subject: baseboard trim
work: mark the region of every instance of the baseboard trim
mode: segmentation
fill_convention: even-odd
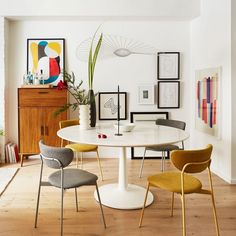
[[[233,179],[228,176],[225,175],[219,172],[214,169],[211,169],[212,173],[216,174],[216,175],[226,182],[230,184],[236,184],[236,179]]]
[[[231,182],[231,184],[236,184],[236,179],[232,179]]]

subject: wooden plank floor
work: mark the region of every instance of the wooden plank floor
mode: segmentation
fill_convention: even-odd
[[[84,187],[79,189],[79,212],[75,212],[75,206],[74,191],[70,190],[65,192],[64,231],[64,235],[105,235],[120,236],[127,235],[131,236],[170,235],[175,236],[182,235],[181,206],[179,196],[176,197],[175,206],[174,217],[170,217],[170,206],[171,194],[167,192],[157,189],[151,189],[155,197],[154,203],[146,209],[142,228],[138,227],[139,218],[141,210],[118,210],[106,207],[104,209],[108,229],[104,229],[101,219],[99,206],[93,197],[94,187]],[[50,187],[43,187],[41,196],[38,228],[34,230],[34,222],[36,201],[40,163],[38,159],[31,158],[26,161],[4,193],[0,198],[0,236],[18,236],[59,235],[60,229],[60,190]],[[193,194],[186,197],[187,235],[208,236],[215,235],[215,228],[213,220],[210,196]],[[236,186],[229,185],[213,174],[213,181],[221,235],[226,236],[236,236]],[[159,172],[160,168],[160,160],[147,160],[145,163],[143,179],[138,179],[138,175],[140,164],[140,160],[127,161],[129,182],[146,187],[146,177],[150,174]],[[118,159],[102,159],[104,175],[105,181],[99,180],[98,184],[100,185],[116,181],[118,170]],[[84,159],[84,169],[99,175],[96,159]],[[204,184],[208,183],[207,174],[201,174],[200,176]],[[167,161],[166,169],[174,169]],[[44,173],[45,177],[52,171],[48,169]],[[0,168],[10,167],[5,165]],[[73,162],[71,167],[75,166]],[[10,166],[19,166],[15,164]]]

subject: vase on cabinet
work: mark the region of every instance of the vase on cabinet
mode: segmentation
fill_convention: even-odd
[[[79,112],[80,128],[82,130],[86,130],[90,128],[91,127],[90,124],[90,105],[86,104],[88,105],[79,105]]]
[[[96,125],[96,104],[94,91],[91,88],[88,93],[89,98],[90,102],[90,114],[91,124],[90,122],[91,127],[95,127]]]

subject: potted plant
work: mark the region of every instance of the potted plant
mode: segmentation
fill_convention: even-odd
[[[55,117],[56,116],[62,112],[63,112],[71,107],[73,109],[71,110],[76,110],[79,106],[79,110],[80,128],[83,129],[88,129],[90,126],[90,115],[89,117],[90,99],[88,93],[86,90],[81,88],[83,82],[82,79],[78,85],[75,84],[75,76],[73,72],[70,74],[65,71],[63,73],[64,81],[60,80],[58,84],[57,85],[58,90],[67,89],[68,91],[72,96],[74,101],[71,102],[66,104],[54,112]]]
[[[64,82],[60,81],[57,86],[59,90],[60,89],[66,88],[69,92],[74,98],[75,102],[66,104],[55,112],[54,114],[55,116],[66,110],[71,107],[75,111],[78,106],[82,109],[82,105],[90,105],[90,125],[91,127],[95,127],[96,123],[96,107],[95,98],[96,94],[94,94],[93,87],[93,83],[95,67],[98,55],[102,42],[103,34],[101,34],[95,48],[95,50],[93,50],[93,45],[96,34],[100,27],[100,25],[93,36],[90,47],[88,62],[88,83],[89,87],[88,94],[84,89],[80,89],[83,82],[82,80],[77,87],[75,84],[75,76],[73,71],[71,75],[65,71],[61,73],[63,73]]]
[[[88,92],[90,103],[90,109],[91,123],[91,127],[95,127],[96,123],[96,110],[95,95],[93,89],[93,84],[95,67],[97,59],[98,54],[102,43],[103,34],[101,32],[101,34],[98,41],[94,51],[93,50],[93,45],[96,34],[99,28],[99,26],[92,39],[90,47],[88,65],[88,74],[89,94]]]

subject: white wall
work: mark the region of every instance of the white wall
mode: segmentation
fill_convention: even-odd
[[[4,35],[5,37],[4,29],[5,31],[4,22],[5,22],[3,17],[0,17],[0,54],[0,111],[2,111],[0,114],[0,129],[3,128],[4,128],[4,113],[5,115],[4,108],[4,98],[5,78],[5,66],[4,68],[5,62],[5,58],[4,60],[5,54],[5,50],[4,52],[5,44],[5,39]]]
[[[231,126],[232,122],[231,118],[232,112],[231,106],[232,102],[231,97],[231,32],[231,11],[230,0],[201,0],[201,16],[191,22],[191,44],[192,76],[192,94],[195,95],[194,90],[195,70],[199,69],[222,66],[221,89],[221,102],[222,108],[221,112],[222,124],[221,131],[222,129],[222,137],[220,141],[214,137],[197,131],[194,127],[194,107],[193,105],[192,114],[191,146],[196,147],[204,146],[208,143],[212,143],[214,147],[212,165],[212,170],[228,182],[233,182],[231,170]],[[194,104],[194,98],[192,95],[192,100],[191,104]]]
[[[6,103],[7,97],[6,99],[7,93],[6,95],[7,85],[6,81],[7,73],[7,66],[6,68],[8,57],[8,49],[7,51],[8,45],[8,33],[9,25],[7,20],[2,17],[0,17],[0,129],[3,129],[5,134],[6,134],[8,133],[6,121],[7,119],[6,115],[7,105],[6,107],[7,101]],[[5,153],[4,148],[5,140],[7,139],[7,135],[5,137],[5,135],[0,137],[0,156],[1,154],[0,163],[5,161]]]
[[[17,142],[17,89],[22,83],[22,77],[26,69],[26,44],[27,38],[33,38],[64,37],[66,40],[66,62],[68,71],[74,71],[77,76],[78,80],[84,80],[84,86],[87,87],[87,64],[78,60],[76,56],[76,49],[81,42],[91,36],[101,22],[95,21],[14,21],[10,23],[9,48],[9,77],[8,79],[10,88],[8,92],[9,116],[9,122],[10,126],[9,133],[9,138],[13,141]],[[160,51],[181,51],[181,108],[170,110],[170,118],[183,120],[189,123],[189,111],[190,105],[188,97],[190,96],[189,90],[190,84],[190,58],[189,35],[189,23],[185,21],[109,21],[104,23],[101,30],[106,34],[118,35],[137,40],[153,46]],[[132,111],[158,111],[157,105],[138,105],[137,100],[137,86],[141,83],[157,83],[157,63],[156,56],[150,55],[131,55],[125,58],[114,57],[108,60],[101,60],[97,62],[94,81],[94,91],[116,91],[118,83],[121,89],[128,92],[128,114]],[[113,157],[118,155],[113,151],[106,149],[100,154],[103,156],[109,156]]]
[[[232,52],[231,59],[232,73],[231,75],[232,81],[231,91],[232,99],[230,100],[235,101],[236,99],[236,92],[235,94],[236,88],[236,41],[236,1],[231,0],[231,33],[232,35],[231,40]],[[231,164],[232,178],[234,180],[236,180],[236,122],[234,122],[236,119],[236,115],[235,102],[233,102],[231,103],[232,115],[232,143],[232,166]]]
[[[4,22],[5,22],[3,17],[0,17],[0,59],[0,129],[6,130],[5,129],[5,116],[4,118],[5,110],[5,98],[4,94],[5,90],[5,66],[4,68],[5,62],[5,52],[4,45],[5,47],[4,41],[5,35],[4,30],[5,32]],[[3,162],[4,158],[4,137],[2,136],[0,136],[0,163]]]

